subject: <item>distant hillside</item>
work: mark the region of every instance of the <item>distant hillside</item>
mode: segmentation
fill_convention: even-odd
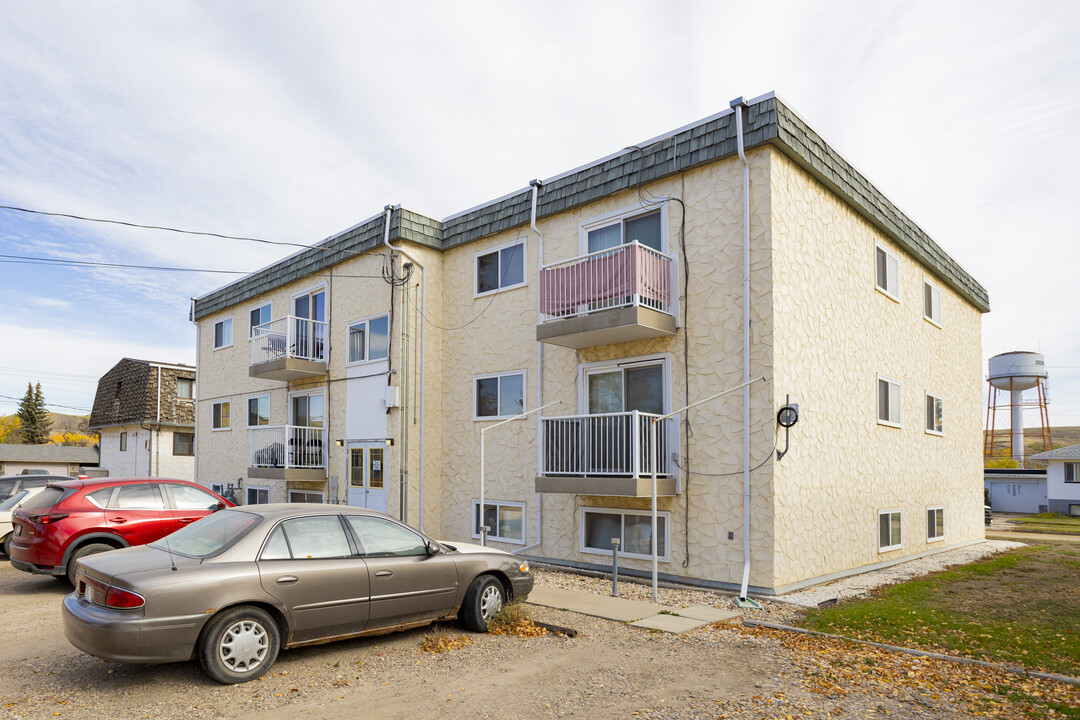
[[[1051,449],[1067,446],[1080,443],[1080,426],[1064,426],[1050,428],[1051,444]],[[1025,455],[1031,455],[1044,451],[1042,434],[1039,429],[1025,428]],[[995,444],[995,448],[1000,447],[1006,448],[1005,452],[1007,455],[1009,440],[1003,429],[999,431]]]
[[[88,427],[89,415],[71,415],[56,413],[49,413],[52,420],[52,432],[67,432],[88,434]]]

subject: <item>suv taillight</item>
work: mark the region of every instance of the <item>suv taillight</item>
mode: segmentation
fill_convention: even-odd
[[[46,524],[53,523],[68,517],[68,513],[46,513],[48,514],[32,515],[27,515],[26,518],[29,522],[37,524]]]

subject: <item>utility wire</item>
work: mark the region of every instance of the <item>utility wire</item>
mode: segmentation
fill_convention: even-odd
[[[238,271],[182,267],[100,262],[50,258],[43,257],[0,254],[0,264],[16,264],[39,265],[58,267],[93,267],[150,270],[159,271],[246,275],[253,271]],[[380,279],[379,275],[365,275],[335,274],[336,277],[371,279]]]
[[[90,411],[90,408],[72,406],[55,403],[50,403],[46,402],[46,406],[86,411]],[[12,400],[17,403],[21,403],[23,399],[5,395],[0,395],[0,399]]]

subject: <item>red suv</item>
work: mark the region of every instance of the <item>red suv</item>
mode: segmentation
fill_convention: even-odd
[[[222,497],[197,484],[181,480],[154,478],[102,478],[50,482],[43,491],[19,508],[12,517],[13,529],[10,544],[10,561],[15,568],[35,574],[65,576],[74,584],[76,560],[85,556],[114,549],[152,542],[211,513],[233,505]]]

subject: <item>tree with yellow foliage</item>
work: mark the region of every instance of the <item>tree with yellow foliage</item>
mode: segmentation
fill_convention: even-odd
[[[10,415],[8,416],[0,416],[0,443],[9,443],[18,442],[19,432],[21,425],[21,419],[16,415]]]
[[[49,444],[65,446],[91,446],[98,441],[99,435],[87,435],[82,433],[64,432],[55,432],[50,434],[48,440]]]

